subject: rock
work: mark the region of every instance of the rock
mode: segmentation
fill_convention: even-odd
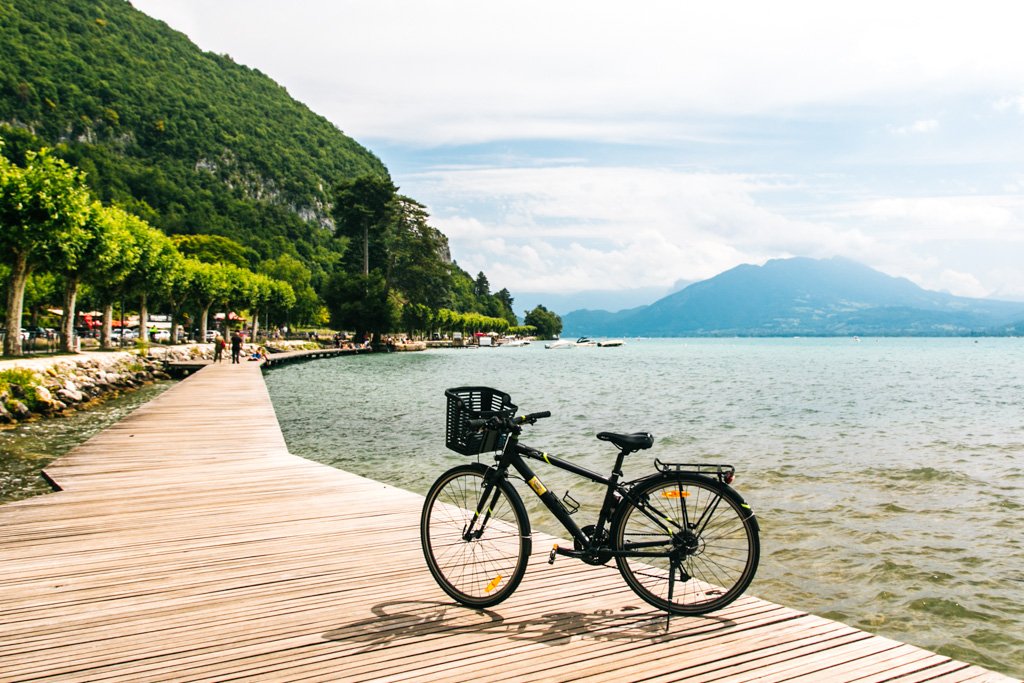
[[[26,419],[30,417],[32,413],[26,405],[21,400],[13,399],[8,402],[7,407],[12,415],[17,419]]]
[[[75,403],[79,403],[81,402],[86,398],[82,392],[75,390],[73,391],[66,388],[63,388],[57,391],[57,395],[66,402]]]
[[[0,401],[0,423],[7,424],[15,420],[4,404]]]

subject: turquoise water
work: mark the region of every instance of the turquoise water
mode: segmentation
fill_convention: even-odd
[[[554,416],[529,430],[522,440],[600,471],[608,470],[615,451],[592,436],[599,431],[651,431],[656,438],[655,448],[627,459],[627,478],[651,471],[653,458],[678,462],[728,462],[739,470],[735,485],[759,515],[764,555],[750,593],[1004,672],[1024,677],[1024,411],[1024,339],[879,339],[628,340],[625,347],[546,350],[541,346],[361,356],[319,361],[268,371],[267,383],[290,448],[294,453],[422,493],[441,471],[466,459],[444,448],[444,388],[461,385],[489,385],[507,391],[524,412],[551,410]],[[539,471],[547,487],[585,501],[596,493],[555,469]],[[556,534],[560,530],[539,513],[531,516],[536,526]],[[586,505],[576,519],[589,517]]]

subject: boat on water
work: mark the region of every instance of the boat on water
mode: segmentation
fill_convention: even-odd
[[[545,349],[559,349],[574,348],[577,344],[569,340],[558,339],[551,343],[545,345]]]
[[[624,340],[620,339],[610,339],[606,340],[602,340],[597,342],[597,347],[616,347],[624,345]]]
[[[582,347],[590,347],[597,346],[596,342],[587,337],[579,337],[575,343],[575,346]]]
[[[510,339],[512,340],[502,341],[500,346],[517,347],[527,346],[531,343],[527,340],[523,339]]]

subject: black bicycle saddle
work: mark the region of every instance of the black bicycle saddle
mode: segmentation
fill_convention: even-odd
[[[596,435],[599,440],[608,441],[624,451],[633,452],[640,450],[651,448],[654,442],[654,438],[651,434],[643,432],[638,432],[630,434],[622,434],[607,432],[601,432]]]

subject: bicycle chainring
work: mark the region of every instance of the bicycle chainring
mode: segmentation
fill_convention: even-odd
[[[587,525],[581,529],[587,536],[592,538],[595,544],[599,546],[596,550],[588,552],[582,547],[578,541],[574,541],[574,549],[582,553],[581,558],[585,563],[593,565],[602,565],[606,564],[611,560],[613,556],[609,547],[609,539],[608,532],[603,530],[595,539],[596,525]]]

